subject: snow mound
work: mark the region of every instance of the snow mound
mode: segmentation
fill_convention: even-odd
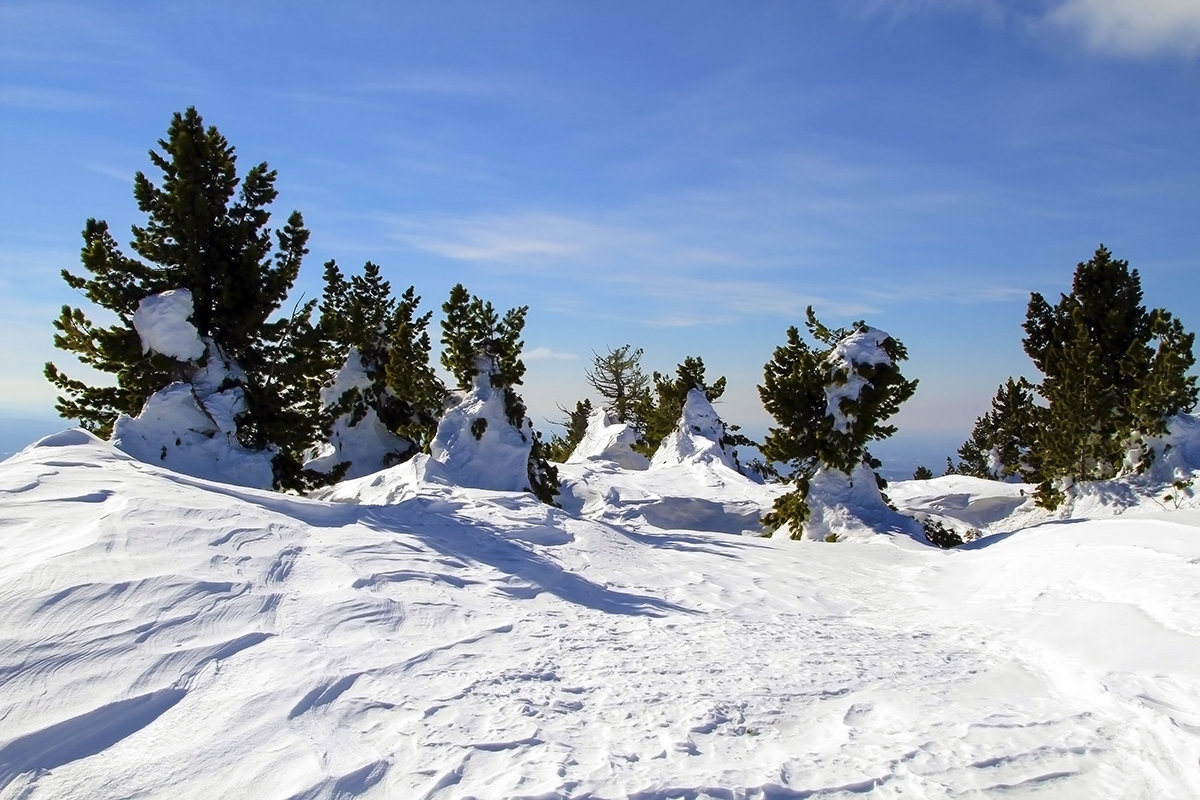
[[[206,340],[208,356],[204,365],[197,370],[191,383],[175,382],[153,394],[136,417],[120,415],[114,425],[112,443],[138,460],[197,477],[249,487],[270,488],[274,481],[272,461],[277,452],[273,447],[258,452],[245,448],[236,439],[237,417],[246,410],[243,388],[234,382],[245,377],[239,366],[225,358],[212,340]]]
[[[242,402],[240,387],[201,399],[191,384],[175,382],[150,397],[137,417],[121,415],[114,425],[113,444],[136,459],[200,478],[249,487],[270,488],[273,482],[272,459],[275,451],[254,452],[241,446],[235,438],[236,428],[231,428],[233,415]]]
[[[678,427],[663,440],[651,461],[651,466],[656,468],[691,462],[705,462],[719,464],[736,472],[740,471],[736,456],[732,451],[726,450],[722,442],[726,434],[726,426],[702,391],[698,389],[691,389],[687,395]]]
[[[808,499],[810,516],[804,527],[803,539],[819,541],[863,541],[877,539],[882,534],[891,537],[899,536],[901,541],[909,539],[927,543],[920,522],[889,507],[879,488],[874,471],[863,463],[850,476],[837,470],[821,469],[810,479]],[[781,529],[776,536],[789,536],[787,530]]]
[[[529,491],[528,467],[533,439],[532,427],[527,417],[518,430],[507,419],[504,390],[491,386],[490,376],[490,360],[480,365],[471,391],[458,403],[447,411],[439,424],[431,449],[431,460],[441,465],[447,480],[459,486],[506,491]]]
[[[189,320],[194,310],[192,293],[186,289],[175,289],[142,298],[132,318],[133,325],[141,340],[144,352],[153,351],[180,361],[196,361],[205,353],[205,345],[194,325]]]
[[[637,432],[626,423],[617,421],[609,410],[600,408],[593,411],[590,417],[583,437],[566,462],[576,464],[591,461],[610,461],[626,470],[645,470],[651,462],[643,455],[634,451],[632,447],[639,439]]]

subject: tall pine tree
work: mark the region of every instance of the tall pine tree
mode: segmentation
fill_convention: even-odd
[[[1193,408],[1197,399],[1196,377],[1186,374],[1194,363],[1193,338],[1167,310],[1144,308],[1139,273],[1100,245],[1091,260],[1077,265],[1070,292],[1052,306],[1038,293],[1032,295],[1026,314],[1024,348],[1044,377],[1037,389],[1047,404],[1033,460],[1042,480],[1037,495],[1040,504],[1053,509],[1064,499],[1064,489],[1075,481],[1110,478],[1117,474],[1131,449],[1137,449],[1143,437],[1161,434],[1170,415]]]
[[[230,364],[227,380],[242,387],[246,410],[238,416],[237,440],[250,449],[278,448],[274,466],[277,486],[300,485],[299,456],[315,437],[315,402],[295,392],[319,371],[310,353],[311,331],[307,318],[311,305],[274,319],[298,274],[309,234],[298,211],[278,230],[270,231],[268,206],[277,198],[276,173],[261,162],[238,178],[234,149],[214,126],[206,128],[195,108],[174,115],[166,136],[148,156],[160,175],[157,184],[140,171],[134,177],[134,194],[139,210],[148,215],[145,225],[132,227],[132,257],[123,254],[104,221],[89,219],[83,231],[82,264],[89,276],[62,270],[67,284],[116,316],[116,324],[103,326],[92,323],[81,309],[64,306],[56,324],[55,346],[75,355],[82,363],[115,376],[115,386],[93,386],[67,376],[53,364],[46,364],[45,377],[60,390],[57,411],[103,437],[110,434],[118,414],[136,415],[149,397],[175,380],[190,381],[215,358]],[[144,349],[131,320],[143,298],[173,289],[189,289],[193,302],[192,322],[208,348],[204,355],[190,363]]]

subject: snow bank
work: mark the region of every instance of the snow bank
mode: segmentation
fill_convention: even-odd
[[[144,352],[153,351],[180,361],[197,361],[205,352],[205,345],[194,326],[189,320],[193,313],[193,296],[188,289],[176,289],[143,298],[132,318],[133,325],[141,340]]]
[[[634,451],[632,447],[639,439],[637,432],[626,423],[617,421],[609,410],[600,408],[593,411],[588,420],[587,426],[583,437],[568,459],[567,463],[584,463],[590,461],[610,461],[627,470],[645,470],[651,462],[643,455]]]
[[[722,442],[726,434],[726,426],[702,391],[698,389],[691,389],[687,395],[679,424],[662,442],[651,461],[651,466],[656,468],[691,462],[703,462],[720,464],[736,472],[741,472],[736,456],[732,451],[726,450]]]
[[[909,538],[925,544],[924,530],[917,521],[889,507],[880,490],[873,470],[868,465],[861,465],[850,475],[831,469],[821,469],[810,479],[808,499],[810,518],[804,525],[803,538],[807,540],[845,542],[877,539],[880,534],[899,535],[902,540]],[[791,532],[783,527],[774,536],[788,537]]]

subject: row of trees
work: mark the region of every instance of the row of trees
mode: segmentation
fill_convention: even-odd
[[[1040,294],[1032,294],[1025,316],[1023,346],[1043,379],[1036,384],[1025,378],[1010,378],[999,387],[988,412],[978,418],[970,438],[959,450],[958,472],[989,478],[1013,478],[1037,484],[1037,502],[1051,510],[1063,502],[1074,483],[1145,471],[1154,455],[1147,441],[1165,432],[1167,421],[1175,414],[1192,410],[1197,402],[1196,376],[1192,374],[1194,336],[1164,308],[1145,308],[1139,273],[1101,245],[1089,261],[1077,264],[1070,291],[1052,305]]]
[[[559,488],[553,461],[564,461],[583,435],[593,410],[589,399],[564,410],[566,434],[544,443],[532,427],[518,390],[524,375],[521,338],[528,307],[499,311],[458,284],[442,307],[440,363],[454,383],[446,387],[432,364],[431,316],[411,286],[397,295],[371,262],[348,277],[333,260],[326,264],[322,297],[281,311],[307,249],[308,232],[298,211],[277,231],[268,230],[276,173],[260,163],[238,179],[233,147],[192,108],[176,116],[150,161],[163,174],[157,185],[139,171],[134,182],[135,198],[148,223],[133,228],[132,256],[124,255],[102,221],[89,220],[84,230],[83,276],[63,270],[64,281],[117,318],[110,326],[94,324],[81,310],[65,306],[56,322],[55,344],[91,367],[115,375],[115,385],[92,386],[46,364],[46,376],[59,390],[58,411],[100,435],[109,436],[119,415],[136,416],[148,398],[171,383],[211,384],[236,397],[236,442],[247,449],[271,453],[275,486],[293,490],[339,479],[351,470],[356,437],[370,427],[380,466],[400,462],[432,447],[440,421],[455,398],[484,388],[502,399],[504,421],[529,447],[526,488],[551,503]],[[1191,334],[1164,309],[1145,310],[1138,275],[1102,248],[1076,272],[1072,293],[1053,306],[1034,294],[1027,313],[1025,347],[1044,380],[1009,379],[960,451],[962,472],[1040,482],[1038,500],[1053,508],[1073,480],[1108,477],[1122,469],[1144,469],[1150,454],[1144,439],[1162,432],[1167,417],[1196,403]],[[867,446],[896,432],[888,421],[917,388],[900,370],[908,352],[900,341],[862,321],[834,330],[822,324],[809,307],[805,326],[812,345],[792,326],[764,369],[760,400],[776,422],[759,448],[767,462],[756,465],[764,474],[786,474],[793,487],[763,519],[768,528],[800,536],[809,517],[808,486],[820,471],[868,475],[880,466]],[[597,355],[586,377],[611,416],[638,432],[638,449],[650,456],[677,425],[689,392],[698,388],[711,403],[725,392],[725,377],[709,382],[702,358],[688,356],[671,375],[641,370],[642,351],[627,344]],[[193,305],[190,321],[203,345],[201,356],[165,354],[146,347],[133,320],[145,298],[176,289],[189,289]],[[487,434],[487,417],[469,422],[475,440]],[[731,428],[724,445],[754,444]],[[313,447],[323,441],[330,452],[314,460]]]

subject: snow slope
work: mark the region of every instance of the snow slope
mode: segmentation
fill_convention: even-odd
[[[1131,490],[1132,503],[1090,503],[1089,518],[1058,519],[1030,509],[1019,487],[956,477],[892,485],[895,504],[980,530],[983,538],[965,548],[942,552],[901,534],[833,544],[744,537],[780,488],[756,484],[713,460],[630,471],[602,458],[563,465],[562,510],[545,506],[528,494],[454,486],[424,459],[343,484],[320,501],[213,483],[140,462],[79,430],[55,435],[0,463],[0,798],[639,798],[1189,798],[1200,794],[1200,510],[1189,496],[1176,508],[1148,489]]]

